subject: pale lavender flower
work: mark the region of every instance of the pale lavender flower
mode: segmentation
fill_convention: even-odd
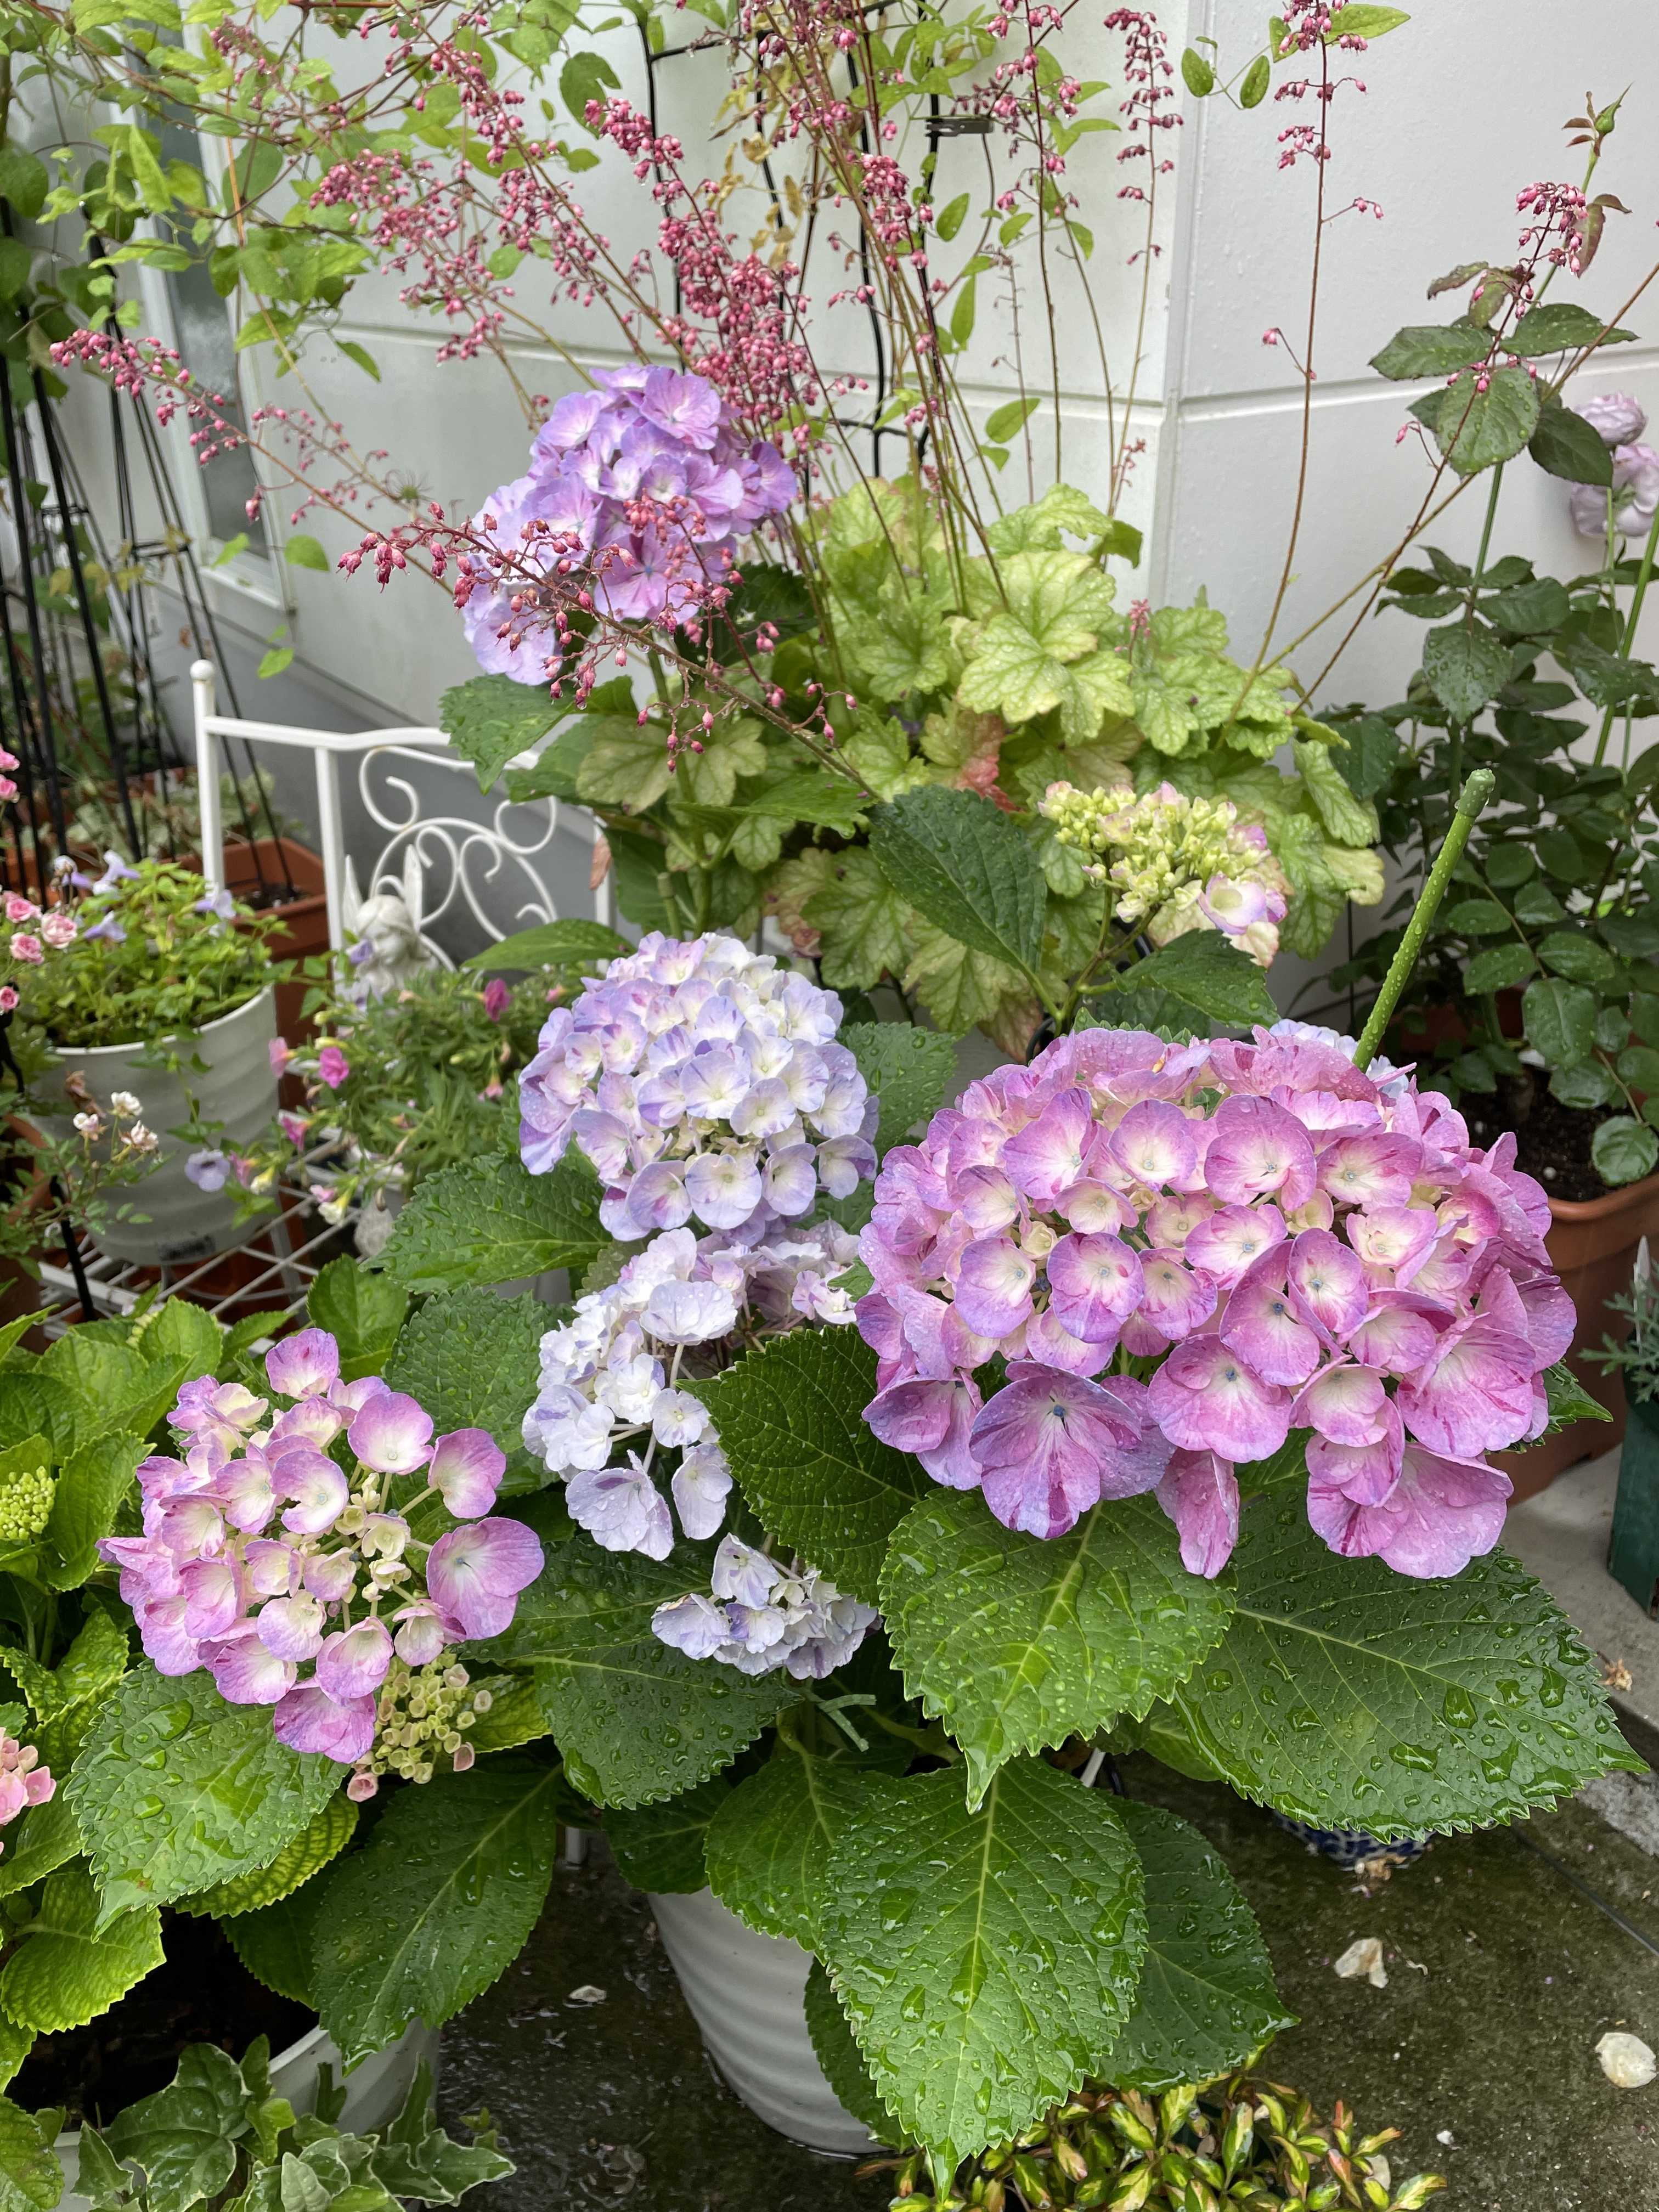
[[[1607,445],[1613,447],[1631,445],[1640,439],[1647,424],[1647,414],[1635,397],[1623,392],[1605,392],[1571,401],[1572,410],[1588,422]]]
[[[437,1540],[427,1559],[427,1586],[441,1614],[456,1622],[466,1638],[485,1638],[501,1633],[512,1622],[518,1595],[541,1573],[544,1559],[541,1546],[532,1531],[521,1523],[504,1518],[492,1518],[453,1529]]]
[[[666,1559],[674,1547],[674,1531],[669,1508],[636,1454],[629,1452],[626,1467],[579,1472],[568,1477],[564,1500],[573,1519],[605,1549],[640,1553],[656,1559]]]

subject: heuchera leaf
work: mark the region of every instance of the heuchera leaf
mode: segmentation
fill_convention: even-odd
[[[104,1705],[65,1785],[101,1891],[106,1921],[137,1904],[163,1904],[268,1865],[342,1785],[342,1769],[324,1756],[294,1753],[275,1739],[267,1707],[228,1705],[204,1671],[184,1678],[165,1678],[147,1663],[129,1674]]]
[[[682,1546],[665,1562],[604,1552],[584,1534],[548,1547],[544,1571],[521,1599],[513,1627],[489,1649],[500,1659],[532,1668],[540,1700],[573,1783],[598,1805],[629,1808],[669,1797],[703,1780],[737,1757],[798,1692],[783,1669],[754,1679],[714,1662],[692,1661],[655,1638],[650,1622],[658,1606],[709,1583],[708,1552]]]
[[[880,1442],[861,1417],[876,1392],[876,1356],[850,1326],[794,1330],[749,1352],[714,1379],[695,1388],[712,1413],[735,1480],[769,1535],[829,1576],[840,1589],[874,1603],[889,1537],[915,1502],[934,1487],[915,1459]]]
[[[729,1792],[709,1824],[703,1850],[708,1885],[720,1901],[760,1934],[793,1940],[808,1950],[818,1950],[830,1853],[866,1803],[873,1777],[846,1761],[824,1759],[783,1744],[765,1766]]]
[[[1591,1660],[1564,1613],[1514,1560],[1500,1551],[1475,1560],[1455,1580],[1419,1580],[1396,1574],[1376,1559],[1339,1559],[1309,1528],[1302,1498],[1263,1498],[1248,1510],[1233,1564],[1238,1595],[1228,1636],[1170,1701],[1199,1748],[1243,1795],[1320,1827],[1358,1829],[1386,1838],[1492,1825],[1554,1802],[1601,1773],[1640,1766],[1618,1732]]]
[[[928,1717],[939,1718],[965,1753],[970,1804],[978,1803],[1004,1761],[1091,1732],[1125,1711],[1139,1719],[1187,1676],[1224,1635],[1233,1599],[1230,1586],[1186,1573],[1171,1524],[1151,1498],[1133,1498],[1093,1507],[1066,1536],[1047,1541],[1003,1528],[976,1492],[934,1489],[896,1528],[880,1583],[881,1606],[908,1694],[920,1698]]]
[[[978,1813],[963,1805],[960,1778],[950,1770],[871,1784],[867,1808],[831,1850],[821,1917],[824,1961],[878,2094],[911,2139],[951,2162],[1016,2136],[1068,2094],[1105,2056],[1127,2018],[1147,1938],[1140,1863],[1109,1799],[1050,1766],[1026,1759],[1001,1770]]]
[[[521,1948],[540,1913],[551,1878],[562,1777],[557,1764],[503,1754],[459,1775],[443,1775],[393,1797],[365,1848],[344,1860],[327,1876],[313,1946],[313,1983],[321,2021],[338,2043],[348,2065],[393,2041],[416,2015],[434,2028],[496,1979]]]
[[[907,792],[872,811],[870,848],[892,889],[933,924],[970,949],[1030,970],[1040,960],[1047,894],[1045,884],[1031,844],[1006,813],[978,793],[930,786]]]
[[[548,1176],[531,1176],[517,1158],[499,1157],[444,1169],[420,1184],[399,1214],[384,1256],[387,1273],[410,1290],[447,1290],[470,1284],[494,1285],[563,1267],[584,1267],[609,1240],[599,1222],[599,1186],[590,1164],[573,1146]]]
[[[1139,1851],[1144,1873],[1148,1939],[1133,2014],[1100,2071],[1109,2082],[1158,2094],[1187,2081],[1212,2079],[1244,2064],[1261,2044],[1297,2023],[1279,2000],[1267,1951],[1253,1913],[1218,1855],[1200,1832],[1165,1809],[1122,1798],[1114,1807]]]

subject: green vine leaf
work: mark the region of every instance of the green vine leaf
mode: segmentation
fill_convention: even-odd
[[[1005,1528],[989,1512],[980,1492],[934,1489],[896,1529],[879,1587],[882,1608],[907,1692],[944,1723],[965,1753],[969,1806],[978,1804],[1005,1761],[1096,1730],[1125,1711],[1141,1720],[1156,1700],[1165,1698],[1224,1637],[1233,1604],[1231,1587],[1186,1573],[1172,1526],[1154,1501],[1141,1497],[1095,1506],[1065,1536],[1048,1541]]]
[[[963,1807],[959,1778],[948,1771],[872,1783],[867,1808],[830,1851],[822,1911],[823,1957],[879,2096],[912,2140],[950,2162],[1018,2135],[1103,2061],[1128,2017],[1147,1936],[1140,1863],[1109,1799],[1040,1761],[1022,1761],[1000,1771],[978,1813]]]
[[[1641,1763],[1620,1737],[1590,1659],[1565,1616],[1516,1562],[1500,1551],[1475,1560],[1455,1580],[1413,1580],[1372,1559],[1340,1560],[1308,1527],[1302,1498],[1260,1500],[1248,1510],[1234,1558],[1237,1606],[1226,1638],[1170,1701],[1197,1747],[1245,1796],[1316,1826],[1360,1830],[1385,1839],[1480,1826],[1522,1817],[1610,1770],[1641,1771]]]

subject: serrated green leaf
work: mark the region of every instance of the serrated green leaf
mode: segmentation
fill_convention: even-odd
[[[1536,973],[1536,963],[1528,948],[1523,944],[1515,943],[1489,948],[1473,957],[1466,971],[1466,982],[1468,991],[1478,994],[1521,986]]]
[[[405,1324],[385,1371],[390,1387],[414,1396],[431,1416],[438,1433],[473,1426],[488,1430],[509,1460],[508,1488],[538,1487],[546,1477],[522,1444],[522,1416],[538,1393],[540,1340],[559,1316],[530,1293],[506,1300],[490,1290],[474,1287],[436,1295],[426,1300]]]
[[[599,965],[631,950],[627,940],[602,923],[579,919],[568,919],[534,926],[514,933],[474,955],[464,963],[468,970],[480,973],[531,972],[545,966],[580,966],[584,973],[598,972]]]
[[[1524,367],[1507,366],[1492,372],[1466,370],[1446,389],[1433,427],[1437,444],[1455,471],[1465,477],[1509,460],[1527,446],[1538,424],[1540,403],[1537,386]]]
[[[775,892],[797,899],[803,921],[819,934],[823,978],[831,988],[869,990],[890,973],[898,975],[904,966],[904,901],[892,890],[867,848],[849,848],[834,854],[814,848],[783,865],[773,879]]]
[[[839,1041],[852,1051],[872,1092],[878,1098],[880,1116],[875,1142],[878,1159],[895,1144],[904,1141],[917,1124],[926,1122],[939,1107],[955,1076],[954,1042],[946,1035],[901,1023],[851,1024],[841,1030]]]
[[[52,1556],[42,1577],[52,1589],[65,1591],[82,1585],[100,1564],[96,1548],[98,1540],[112,1533],[118,1508],[132,1486],[137,1467],[147,1447],[143,1437],[112,1435],[103,1437],[68,1458],[58,1470],[50,1516],[44,1534],[44,1547]]]
[[[1032,847],[1006,814],[978,793],[926,786],[877,807],[872,817],[871,849],[892,889],[933,924],[970,949],[1030,971],[1040,959],[1047,889]]]
[[[225,1341],[226,1331],[214,1316],[186,1297],[173,1297],[150,1309],[141,1322],[135,1323],[132,1341],[144,1359],[154,1361],[187,1363],[190,1376],[216,1372]]]
[[[37,1882],[80,1855],[82,1848],[79,1831],[64,1793],[60,1790],[44,1803],[27,1808],[6,1834],[4,1855],[0,1856],[0,1897],[10,1895]]]
[[[1553,978],[1540,978],[1528,986],[1522,995],[1522,1019],[1528,1041],[1551,1067],[1573,1066],[1589,1056],[1594,1046],[1596,1000],[1587,988]]]
[[[344,1850],[355,1832],[358,1817],[357,1806],[341,1791],[328,1800],[314,1817],[281,1849],[269,1865],[228,1882],[218,1884],[179,1900],[180,1909],[198,1916],[209,1915],[219,1919],[234,1918],[276,1903],[310,1881]]]
[[[606,1814],[604,1825],[606,1839],[620,1871],[635,1887],[648,1893],[693,1893],[709,1886],[703,1847],[709,1823],[732,1790],[725,1777],[715,1777],[665,1802]]]
[[[32,222],[40,216],[50,187],[49,173],[45,165],[34,155],[20,147],[9,145],[0,149],[0,194],[23,219]]]
[[[46,1882],[38,1916],[0,1973],[0,2002],[12,2019],[44,2034],[76,2027],[100,2016],[163,1960],[160,1913],[152,1905],[120,1914],[100,1929],[100,1894],[83,1863],[78,1861],[53,1873]]]
[[[1659,1136],[1648,1126],[1623,1115],[1605,1121],[1595,1129],[1591,1146],[1591,1162],[1598,1173],[1609,1186],[1618,1187],[1636,1182],[1652,1174],[1659,1163]]]
[[[949,1771],[872,1783],[866,1810],[832,1850],[826,1881],[822,1955],[878,2094],[912,2139],[951,2161],[1019,2133],[1099,2063],[1127,2018],[1147,1936],[1139,1861],[1109,1800],[1050,1766],[1026,1759],[1001,1770],[977,1814],[963,1806],[959,1777]]]
[[[146,1662],[126,1677],[103,1705],[67,1782],[67,1793],[98,1879],[106,1917],[135,1905],[164,1904],[268,1865],[341,1785],[339,1766],[323,1756],[295,1753],[276,1741],[266,1707],[228,1705],[204,1673],[168,1679]]]
[[[753,1679],[716,1663],[690,1660],[656,1638],[650,1625],[657,1607],[708,1583],[708,1555],[683,1546],[665,1562],[604,1552],[584,1534],[547,1547],[544,1572],[521,1598],[513,1626],[489,1649],[498,1660],[532,1668],[540,1700],[573,1783],[599,1806],[631,1808],[667,1797],[704,1780],[737,1757],[798,1692],[784,1671]]]
[[[793,1941],[810,1952],[821,1948],[821,1923],[830,1853],[838,1839],[859,1816],[869,1796],[872,1776],[847,1762],[816,1758],[783,1744],[766,1765],[730,1791],[708,1826],[704,1850],[708,1884],[720,1900],[758,1933]]]
[[[1508,350],[1527,359],[1565,350],[1633,339],[1635,332],[1603,324],[1600,318],[1577,302],[1557,301],[1540,302],[1521,316],[1504,341]]]
[[[1170,1701],[1201,1752],[1246,1796],[1319,1827],[1358,1829],[1386,1838],[1492,1825],[1571,1794],[1592,1777],[1632,1764],[1600,1688],[1596,1668],[1565,1617],[1538,1584],[1502,1551],[1476,1559],[1455,1580],[1421,1580],[1397,1574],[1376,1559],[1338,1559],[1308,1527],[1303,1500],[1264,1498],[1248,1509],[1233,1562],[1238,1595],[1228,1636]]]
[[[1428,632],[1423,645],[1423,673],[1432,691],[1450,714],[1461,721],[1471,721],[1507,682],[1510,662],[1510,649],[1489,629],[1455,623]]]
[[[325,549],[316,537],[305,533],[296,533],[288,539],[283,550],[287,565],[326,573],[331,573],[332,565]]]
[[[1115,1805],[1142,1860],[1149,1938],[1131,2017],[1101,2071],[1112,2084],[1158,2094],[1183,2083],[1221,2075],[1245,2064],[1262,2043],[1297,2023],[1279,2000],[1269,1957],[1253,1912],[1218,1855],[1199,1832],[1167,1810],[1127,1798]]]
[[[1240,1025],[1278,1020],[1278,1012],[1267,989],[1260,967],[1217,931],[1200,929],[1187,932],[1124,971],[1124,983],[1135,989],[1154,988],[1167,992],[1210,1020]]]
[[[1330,747],[1322,742],[1297,740],[1292,749],[1304,791],[1328,836],[1340,844],[1361,848],[1375,844],[1379,832],[1376,808],[1356,796]]]
[[[1064,1537],[1045,1540],[1003,1528],[976,1492],[933,1489],[896,1528],[880,1583],[880,1603],[907,1692],[944,1724],[965,1754],[970,1806],[977,1803],[1005,1761],[1091,1732],[1126,1711],[1139,1719],[1175,1688],[1224,1636],[1231,1608],[1231,1588],[1185,1572],[1172,1525],[1152,1500],[1137,1498],[1095,1506]]]
[[[516,1158],[498,1157],[447,1168],[422,1182],[399,1214],[384,1255],[386,1273],[410,1290],[439,1291],[510,1281],[556,1269],[584,1267],[609,1241],[599,1221],[599,1187],[590,1164],[573,1146],[548,1176],[531,1176]]]
[[[880,2100],[829,1977],[821,1962],[815,1959],[809,1971],[803,1999],[807,2027],[813,2051],[835,2095],[846,2110],[863,2123],[877,2142],[898,2146],[903,2132]]]
[[[434,2028],[497,1979],[521,1948],[541,1911],[551,1876],[562,1775],[556,1765],[510,1754],[400,1793],[391,1802],[367,1844],[325,1877],[326,1942],[315,1948],[313,1981],[319,2015],[350,2064],[394,2040],[416,2015]]]
[[[383,1372],[407,1313],[410,1294],[400,1282],[364,1268],[354,1257],[343,1256],[325,1263],[313,1281],[307,1294],[307,1310],[309,1323],[334,1335],[339,1346],[342,1379],[348,1382]]]
[[[1475,937],[1502,934],[1510,928],[1510,918],[1504,908],[1493,899],[1482,897],[1462,900],[1443,910],[1438,921],[1441,927],[1450,931]]]
[[[1552,1435],[1583,1419],[1608,1422],[1613,1418],[1608,1409],[1585,1388],[1565,1361],[1559,1361],[1545,1370],[1540,1379],[1545,1386],[1548,1405],[1549,1419],[1544,1435]]]
[[[37,2117],[0,2096],[0,2212],[56,2212],[64,2195],[64,2173],[50,2133]]]
[[[734,1479],[769,1536],[824,1572],[840,1589],[873,1603],[889,1539],[912,1504],[934,1487],[915,1459],[880,1442],[861,1417],[877,1391],[875,1354],[850,1327],[793,1330],[749,1352],[715,1378],[693,1387],[712,1413]]]
[[[1402,327],[1371,360],[1370,366],[1389,380],[1405,380],[1430,376],[1449,376],[1485,356],[1490,344],[1486,334],[1463,321],[1449,325],[1419,325]]]
[[[438,720],[457,752],[474,764],[481,792],[490,790],[512,757],[532,748],[568,711],[551,700],[544,686],[522,684],[503,675],[480,675],[441,694]]]
[[[1538,956],[1547,968],[1576,983],[1604,984],[1611,982],[1619,974],[1617,963],[1604,945],[1586,933],[1573,930],[1555,930],[1539,941]]]
[[[35,2032],[15,2021],[0,2010],[0,2091],[7,2088],[28,2056],[35,2039]],[[12,2212],[19,2199],[6,2194],[5,2181],[8,2177],[9,2146],[0,2140],[0,2212]],[[6,2125],[5,2100],[0,2098],[0,2130]],[[56,2212],[57,2198],[49,2201],[48,2212]]]
[[[1528,447],[1534,459],[1545,471],[1569,482],[1610,488],[1613,478],[1613,454],[1597,431],[1580,415],[1553,398],[1544,404]]]
[[[276,1903],[226,1922],[223,1933],[240,1962],[264,1985],[314,2011],[312,1934],[326,1895],[326,1881],[307,1884]]]
[[[939,1029],[955,1037],[977,1026],[995,1024],[1006,1008],[1029,1006],[1033,1027],[1038,1011],[1028,979],[1018,969],[972,949],[915,915],[909,925],[914,953],[904,970],[903,984]]]

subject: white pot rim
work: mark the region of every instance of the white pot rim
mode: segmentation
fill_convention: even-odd
[[[194,1038],[209,1036],[230,1024],[274,996],[274,984],[268,983],[251,997],[198,1030],[178,1032],[154,1042],[158,1048]],[[149,1041],[134,1038],[125,1042],[102,1045],[65,1048],[53,1047],[53,1065],[67,1065],[72,1061],[112,1054],[125,1054],[149,1048]]]
[[[329,2040],[327,2031],[319,2021],[280,2052],[273,2053],[270,2061],[270,2070],[273,2075],[283,2066],[301,2061],[321,2044]],[[63,2130],[55,2139],[54,2148],[61,2153],[67,2148],[78,2149],[82,2130],[76,2128]]]

